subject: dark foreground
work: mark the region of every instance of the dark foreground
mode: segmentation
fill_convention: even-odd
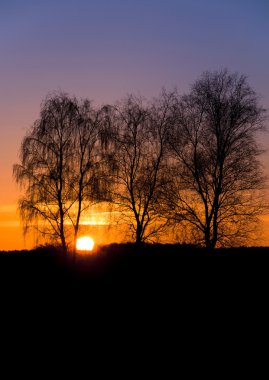
[[[174,289],[182,288],[187,289],[219,288],[228,288],[236,284],[252,287],[260,285],[267,286],[269,282],[269,248],[245,248],[221,249],[210,252],[194,246],[176,245],[144,245],[140,247],[130,244],[115,244],[102,247],[92,255],[65,256],[57,248],[49,247],[42,247],[29,251],[0,252],[0,277],[1,285],[7,289],[13,287],[22,288],[26,287],[36,289],[40,287],[66,290],[69,286],[94,289],[106,288],[108,291],[115,286],[123,289],[144,287],[145,286],[165,289],[170,286]]]
[[[141,342],[146,338],[157,348],[161,338],[174,339],[173,347],[182,344],[193,352],[196,346],[193,339],[199,340],[199,356],[211,333],[215,339],[210,344],[214,351],[217,343],[221,345],[224,340],[229,343],[229,352],[234,349],[232,341],[239,335],[242,346],[250,339],[251,334],[257,335],[264,334],[264,328],[268,323],[269,275],[269,248],[250,248],[219,250],[210,253],[195,247],[175,245],[148,245],[138,248],[128,244],[103,247],[97,255],[72,258],[66,258],[56,249],[43,248],[31,251],[0,252],[0,274],[1,314],[7,321],[2,327],[12,324],[7,333],[14,331],[25,334],[27,340],[30,331],[39,338],[46,339],[47,330],[53,331],[53,337],[58,336],[60,332],[69,341],[71,331],[76,336],[88,336],[86,344],[92,344],[93,334],[97,336],[104,351],[103,337],[114,336],[110,340],[113,351],[120,334],[128,344],[137,340],[142,350],[148,351]]]

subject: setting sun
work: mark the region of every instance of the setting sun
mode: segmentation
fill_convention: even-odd
[[[85,236],[84,237],[78,238],[76,244],[76,249],[79,251],[92,251],[94,247],[94,241],[91,237]]]

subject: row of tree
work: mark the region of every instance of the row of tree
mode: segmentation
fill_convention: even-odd
[[[158,239],[164,231],[173,229],[183,241],[199,243],[211,249],[218,245],[229,245],[242,242],[252,234],[259,215],[265,212],[266,206],[264,199],[265,180],[259,158],[262,151],[257,142],[257,134],[264,129],[265,112],[260,106],[256,95],[248,83],[246,77],[223,70],[218,72],[206,72],[196,81],[187,95],[181,96],[176,91],[168,92],[164,90],[159,97],[149,101],[131,95],[116,104],[94,108],[89,100],[78,100],[62,93],[51,94],[41,105],[40,117],[29,130],[21,145],[20,163],[14,166],[14,176],[25,192],[18,205],[26,232],[31,226],[50,239],[60,240],[64,251],[75,243],[79,230],[82,215],[89,212],[89,207],[98,202],[107,202],[132,233],[136,243]]]

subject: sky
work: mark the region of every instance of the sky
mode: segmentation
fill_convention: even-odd
[[[224,68],[247,75],[250,84],[259,95],[263,106],[269,109],[269,0],[43,0],[0,0],[0,249],[16,249],[28,247],[22,236],[16,205],[20,192],[12,177],[12,167],[18,160],[21,141],[27,130],[39,116],[40,104],[48,93],[60,90],[81,98],[90,98],[97,105],[116,101],[131,93],[140,94],[149,98],[158,95],[163,87],[170,89],[177,87],[180,93],[187,92],[191,84],[206,70],[218,70]],[[266,172],[269,176],[269,151],[263,157]],[[269,135],[265,135],[262,139],[265,148],[269,149]]]

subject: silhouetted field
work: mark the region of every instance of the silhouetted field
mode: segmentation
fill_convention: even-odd
[[[187,245],[176,245],[146,244],[138,247],[132,244],[114,244],[101,247],[94,254],[88,255],[65,256],[58,248],[47,246],[28,251],[18,251],[0,252],[0,273],[1,283],[7,286],[19,286],[30,285],[34,288],[38,286],[49,287],[58,287],[87,285],[134,287],[140,287],[147,284],[151,286],[165,287],[169,286],[202,287],[230,286],[236,282],[242,282],[249,285],[254,281],[259,282],[269,283],[269,248],[260,247],[220,249],[210,252],[198,247]]]
[[[255,315],[256,321],[265,315],[269,291],[269,248],[252,248],[222,249],[211,252],[192,246],[176,245],[143,245],[139,248],[131,244],[114,244],[99,248],[95,255],[66,257],[57,248],[45,247],[29,251],[0,252],[0,284],[2,315],[8,314],[8,321],[12,320],[15,326],[20,320],[27,326],[40,328],[49,325],[54,330],[72,327],[75,332],[81,326],[93,334],[96,325],[103,331],[114,331],[117,336],[117,329],[125,327],[128,334],[138,328],[158,335],[159,328],[172,334],[180,327],[188,336],[187,328],[207,335],[207,331],[215,326],[225,333],[228,327],[244,326],[245,321],[250,321],[250,314]]]

